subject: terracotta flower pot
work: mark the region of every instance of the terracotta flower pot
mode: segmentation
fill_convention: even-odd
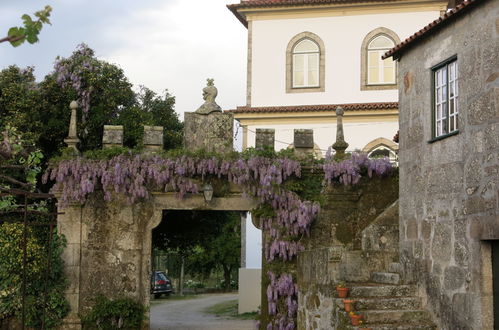
[[[354,310],[353,306],[353,302],[354,304],[355,300],[348,299],[344,299],[343,301],[344,305],[344,309],[346,312],[350,312]]]
[[[361,315],[350,315],[351,323],[353,326],[357,326],[360,325],[360,321],[362,317]]]
[[[336,290],[339,298],[346,298],[348,294],[349,288],[343,287],[336,287]]]

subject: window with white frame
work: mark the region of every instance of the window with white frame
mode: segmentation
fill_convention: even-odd
[[[433,93],[434,129],[433,127],[434,137],[440,137],[458,131],[458,115],[459,111],[458,106],[458,68],[457,59],[454,57],[439,65],[433,68],[433,84],[434,88]]]
[[[320,79],[319,74],[319,68],[320,52],[319,47],[315,42],[310,39],[303,39],[295,45],[292,51],[293,62],[292,65],[292,87],[295,88],[314,87],[318,87]]]
[[[383,34],[381,34],[376,36],[369,42],[367,52],[367,65],[368,69],[367,76],[367,85],[380,85],[395,84],[396,74],[396,68],[395,63],[391,57],[383,60],[382,57],[387,51],[394,47],[394,43],[392,39]]]

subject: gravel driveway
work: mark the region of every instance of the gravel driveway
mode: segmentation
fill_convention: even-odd
[[[256,329],[256,322],[251,320],[241,320],[227,319],[213,315],[204,313],[203,310],[209,307],[219,303],[237,299],[237,294],[211,294],[209,295],[202,295],[195,299],[179,300],[165,300],[160,303],[151,306],[150,327],[151,330],[168,330],[172,329],[191,330],[252,330]]]

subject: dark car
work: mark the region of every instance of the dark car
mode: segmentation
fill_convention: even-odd
[[[163,294],[169,295],[173,290],[172,282],[171,281],[166,274],[162,271],[153,271],[151,275],[151,293],[154,294],[154,298],[159,298]]]

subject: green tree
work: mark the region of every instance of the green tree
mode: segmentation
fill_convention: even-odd
[[[174,110],[175,98],[166,91],[161,97],[143,86],[138,93],[134,92],[122,69],[115,65],[96,58],[93,50],[82,43],[69,58],[57,58],[54,70],[45,77],[43,81],[36,83],[32,68],[22,69],[16,66],[11,66],[0,71],[0,130],[7,125],[18,128],[25,138],[34,141],[48,159],[59,153],[65,146],[63,140],[67,135],[70,116],[69,103],[76,98],[79,103],[78,134],[81,141],[80,149],[83,151],[101,148],[103,124],[121,124],[125,126],[125,145],[133,147],[141,143],[143,132],[142,124],[165,126],[165,149],[180,147],[182,139],[182,124]]]
[[[179,119],[177,114],[174,109],[175,99],[167,90],[162,97],[146,87],[141,86],[139,91],[136,95],[136,105],[124,109],[119,114],[114,123],[124,126],[124,144],[129,147],[142,143],[143,131],[143,127],[136,124],[141,123],[148,125],[162,126],[164,129],[164,149],[171,149],[178,148],[182,143],[182,132],[183,126]]]
[[[26,14],[22,16],[23,25],[18,27],[11,27],[8,32],[6,37],[0,39],[0,43],[5,42],[10,42],[12,46],[16,47],[22,44],[26,41],[31,44],[35,43],[39,40],[38,36],[42,29],[44,24],[51,24],[49,19],[52,9],[48,4],[43,10],[38,11],[33,14],[38,19],[33,20],[30,15]]]
[[[199,245],[200,251],[190,256],[187,263],[189,271],[203,272],[204,274],[208,274],[215,270],[222,270],[224,277],[224,289],[230,292],[233,272],[240,267],[240,251],[241,246],[240,227],[240,216],[234,212],[218,212],[212,218],[215,222],[216,229],[212,235],[205,237]]]
[[[240,218],[237,212],[203,211],[169,211],[164,214],[162,223],[155,229],[153,237],[153,244],[155,248],[161,248],[169,251],[174,250],[186,259],[186,268],[189,273],[206,277],[215,270],[223,271],[225,289],[229,291],[233,271],[239,267],[240,263]]]

